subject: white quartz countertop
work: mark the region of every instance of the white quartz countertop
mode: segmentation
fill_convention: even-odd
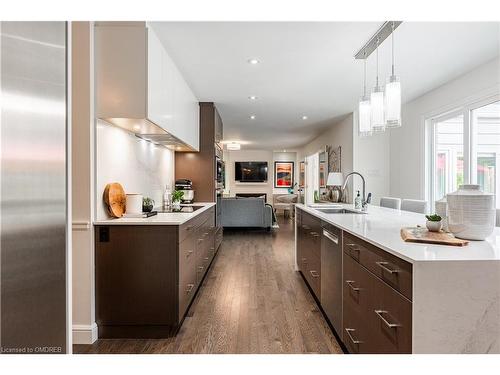
[[[94,221],[94,225],[180,225],[199,215],[215,205],[215,203],[201,203],[196,202],[190,206],[202,206],[202,208],[189,213],[185,212],[167,213],[158,213],[157,215],[146,218],[112,218]]]
[[[381,248],[390,253],[411,263],[433,261],[500,261],[500,228],[495,228],[495,232],[484,241],[470,241],[468,245],[463,247],[411,243],[402,241],[399,230],[403,227],[425,226],[426,215],[369,205],[365,214],[348,213],[340,214],[324,213],[302,204],[297,204],[297,207],[370,243]],[[352,210],[353,205],[343,204],[335,204]]]

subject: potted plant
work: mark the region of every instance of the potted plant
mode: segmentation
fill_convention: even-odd
[[[175,190],[172,194],[172,207],[174,210],[178,210],[181,208],[180,204],[184,194],[184,192],[180,190]]]
[[[426,225],[427,229],[432,232],[438,232],[441,230],[442,226],[442,217],[436,214],[432,214],[434,215],[426,215],[427,220]]]
[[[150,212],[153,210],[154,204],[155,203],[154,200],[148,197],[144,197],[143,199],[142,210],[144,212]]]

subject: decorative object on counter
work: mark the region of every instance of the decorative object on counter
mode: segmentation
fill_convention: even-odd
[[[143,199],[142,210],[144,212],[150,212],[153,210],[154,206],[154,200],[148,197],[144,197]]]
[[[172,194],[172,208],[175,210],[180,210],[181,208],[181,201],[184,195],[184,191],[180,190],[175,190]]]
[[[103,196],[104,201],[107,207],[108,214],[112,217],[121,217],[125,213],[126,207],[126,196],[123,188],[121,184],[115,182],[107,184],[104,191]]]
[[[294,180],[294,162],[290,161],[291,162],[285,161],[276,161],[274,164],[274,188],[287,188],[292,187]]]
[[[146,218],[157,215],[159,213],[156,211],[152,211],[150,212],[135,213],[129,214],[131,213],[126,213],[121,217],[124,218]]]
[[[427,229],[431,232],[440,232],[442,228],[442,217],[436,214],[432,214],[434,215],[426,215],[427,220],[426,225]]]
[[[142,214],[142,208],[143,198],[142,194],[132,193],[128,194],[126,194],[126,208],[125,212],[128,214]]]
[[[481,191],[479,185],[461,185],[457,191],[447,195],[448,215],[448,230],[458,238],[474,240],[484,240],[492,233],[495,227],[496,216],[495,203],[495,196],[492,194],[488,194]]]
[[[406,242],[423,243],[439,245],[460,246],[464,246],[468,245],[469,241],[456,238],[450,233],[438,232],[432,232],[422,227],[410,227],[406,228],[402,228],[400,232],[401,238]]]
[[[288,188],[288,192],[289,194],[293,194],[294,192],[295,187],[298,185],[296,181],[293,185],[294,186],[292,186]]]
[[[175,190],[177,191],[181,191],[184,193],[181,199],[181,203],[188,204],[189,204],[193,203],[194,199],[194,191],[192,187],[192,181],[189,179],[177,179],[175,182]]]
[[[163,196],[163,207],[164,209],[168,209],[171,207],[172,203],[172,195],[171,191],[170,186],[171,185],[167,184]]]
[[[320,201],[319,195],[317,190],[314,190],[314,203],[319,203]]]
[[[343,177],[342,173],[338,172],[329,172],[328,177],[326,185],[331,188],[329,191],[329,200],[333,202],[338,202],[340,197],[340,191],[337,189],[342,186],[343,182]]]

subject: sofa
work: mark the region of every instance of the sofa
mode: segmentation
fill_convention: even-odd
[[[232,198],[221,198],[221,225],[224,227],[254,227],[265,228],[269,230],[272,226],[272,207],[265,204],[264,198],[245,198],[236,197]]]

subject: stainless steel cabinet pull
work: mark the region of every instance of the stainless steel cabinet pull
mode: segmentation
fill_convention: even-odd
[[[190,230],[194,227],[192,225],[188,225],[186,228],[186,230]]]
[[[207,261],[209,260],[209,257],[205,257],[204,260]]]
[[[386,266],[390,263],[386,262],[380,261],[375,263],[384,270],[392,274],[401,272],[397,269],[392,269]]]
[[[345,243],[347,244],[344,244],[352,250],[359,252],[360,250],[359,246],[357,244],[351,243]]]
[[[311,234],[309,235],[312,235],[314,237],[319,237],[319,234],[317,232],[313,231],[309,233]]]
[[[311,228],[310,227],[306,225],[302,225],[302,228],[305,230],[310,230]]]
[[[311,270],[310,269],[310,273],[312,277],[316,278],[320,277],[319,273],[317,271]]]
[[[188,284],[188,286],[186,290],[186,294],[187,292],[188,294],[193,290],[194,286],[194,284]]]
[[[358,292],[363,288],[355,287],[352,285],[356,282],[352,280],[346,280],[347,285],[354,291]]]
[[[187,258],[188,257],[194,253],[194,251],[193,250],[189,250],[187,254]]]
[[[302,262],[305,263],[307,263],[307,258],[302,258]]]
[[[323,230],[323,235],[330,240],[336,244],[338,244],[338,236],[329,232],[325,230]]]
[[[385,318],[384,318],[383,314],[387,314],[389,312],[385,310],[374,310],[374,311],[379,318],[384,322],[386,326],[390,328],[394,328],[401,327],[401,325],[397,323],[391,323]]]
[[[199,266],[198,268],[198,272],[202,272],[204,268],[203,266]]]
[[[350,328],[345,328],[345,332],[346,331],[349,338],[354,344],[360,344],[364,342],[356,339],[352,336],[351,332],[355,332],[357,330]]]

